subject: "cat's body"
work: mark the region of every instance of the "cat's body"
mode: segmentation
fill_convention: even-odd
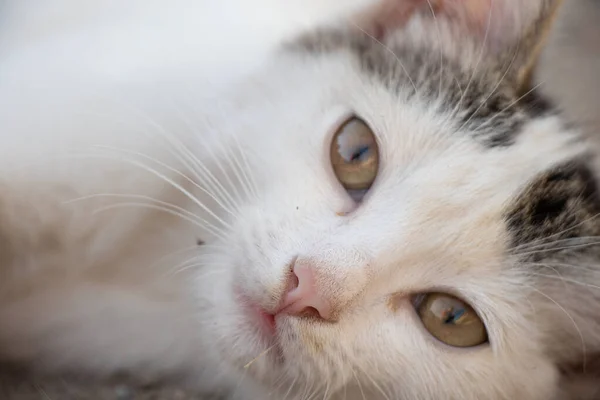
[[[546,399],[561,395],[559,366],[575,364],[575,370],[599,349],[597,248],[589,245],[600,229],[594,217],[599,210],[593,174],[597,166],[578,134],[535,94],[521,98],[520,78],[538,34],[518,49],[512,43],[550,2],[533,2],[514,17],[500,1],[500,23],[485,33],[474,26],[461,34],[473,34],[473,41],[458,42],[458,29],[450,20],[417,15],[384,45],[364,31],[343,27],[293,40],[313,19],[316,26],[338,24],[371,2],[358,0],[351,5],[317,1],[273,11],[271,2],[241,9],[235,1],[211,7],[207,2],[145,2],[129,1],[129,9],[64,25],[59,18],[44,31],[22,30],[18,4],[11,8],[0,46],[0,167],[1,175],[0,356],[46,368],[76,369],[104,375],[125,370],[150,377],[183,373],[195,387],[208,391],[228,390],[241,399],[322,397],[428,399]],[[395,302],[398,296],[443,289],[468,299],[486,323],[490,344],[462,351],[434,341],[421,326],[408,302]],[[382,162],[375,184],[358,204],[338,183],[329,162],[329,145],[336,128],[353,113],[369,123],[378,138]],[[288,275],[296,266],[311,270],[321,301],[314,308],[333,322],[278,313],[276,347],[251,305],[274,314],[285,296]],[[67,0],[47,3],[71,6]],[[252,14],[254,7],[270,12]]]

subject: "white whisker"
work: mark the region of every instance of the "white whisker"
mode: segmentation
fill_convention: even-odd
[[[550,279],[560,279],[565,285],[568,283],[576,285],[583,287],[591,288],[600,290],[600,286],[578,281],[573,279],[563,277],[563,276],[558,277],[553,275],[548,275],[540,273],[532,272],[528,273],[533,276],[537,276]]]
[[[195,156],[188,149],[184,149],[188,154],[192,164],[196,167],[200,169],[200,171],[195,171],[199,174],[201,173],[205,174],[210,181],[204,184],[211,187],[212,190],[218,191],[223,200],[227,202],[230,208],[237,209],[237,204],[230,194],[209,169]],[[228,175],[221,165],[218,157],[215,156],[212,150],[212,146],[207,146],[202,149],[207,151],[213,160],[223,176],[223,178],[227,181],[231,187],[235,188],[229,179]],[[190,131],[192,134],[199,135],[197,130],[192,123],[179,108],[175,107],[181,119]]]
[[[205,259],[210,259],[210,257],[214,257],[214,254],[205,254],[207,253],[194,257],[193,257],[171,268],[171,271],[166,276],[182,273],[188,270],[206,265]]]
[[[414,93],[417,94],[418,92],[417,88],[413,80],[404,65],[400,59],[397,54],[394,53],[392,49],[391,49],[379,40],[372,35],[367,32],[362,28],[353,22],[354,27],[355,26],[371,39],[380,45],[395,58],[398,63],[406,75],[410,82],[414,90]]]
[[[552,261],[547,261],[545,259],[543,263],[529,262],[525,262],[524,265],[539,266],[551,265],[557,267],[575,269],[587,272],[598,273],[600,274],[600,270],[596,264],[570,264]]]
[[[134,155],[148,160],[153,162],[171,172],[172,172],[181,177],[215,201],[218,205],[231,215],[235,215],[232,209],[229,208],[222,204],[221,200],[214,195],[209,191],[200,185],[195,181],[180,171],[154,158],[139,152],[124,149],[120,149],[107,146],[93,146],[100,149],[108,150],[125,154]]]
[[[145,200],[157,205],[163,206],[174,211],[180,213],[179,216],[187,216],[189,219],[194,220],[203,227],[208,227],[219,231],[225,234],[222,230],[204,219],[189,211],[179,206],[144,195],[127,194],[109,193],[98,193],[77,198],[66,201],[64,204],[68,204],[96,198],[117,198]]]
[[[478,129],[482,129],[486,128],[498,117],[511,108],[524,98],[541,86],[544,82],[540,82],[532,88],[511,103],[503,109],[495,114],[480,125],[479,125]]]
[[[467,120],[459,127],[457,131],[461,131],[472,119],[487,102],[493,95],[504,80],[511,69],[514,62],[518,53],[519,49],[518,46],[508,66],[494,87],[477,108],[471,114]]]
[[[583,244],[587,241],[595,241],[600,240],[600,236],[589,236],[569,237],[560,239],[545,241],[551,237],[549,236],[540,239],[522,244],[511,248],[511,251],[517,254],[519,253],[514,250],[523,251],[530,251],[540,249],[552,249],[552,246],[555,246],[573,243],[578,244]]]
[[[516,253],[514,255],[518,257],[527,256],[544,253],[550,251],[556,252],[557,251],[567,250],[571,250],[583,248],[596,245],[600,245],[600,240],[595,242],[588,243],[582,244],[577,244],[570,246],[555,247],[545,248],[541,250],[527,251]]]
[[[254,179],[254,174],[252,174],[250,166],[246,156],[246,152],[243,149],[239,141],[235,135],[233,135],[233,139],[239,152],[241,156],[242,162],[244,164],[244,168],[241,169],[245,176],[247,171],[248,175],[246,178],[250,185],[256,199],[258,196],[258,187],[256,182]]]
[[[194,245],[181,248],[177,250],[168,253],[162,256],[158,259],[152,264],[153,267],[158,266],[160,263],[165,262],[171,257],[175,257],[184,253],[193,251],[197,252],[200,246],[198,244],[194,244]]]
[[[363,400],[367,400],[361,383],[354,369],[352,369],[352,374],[353,374],[355,379],[357,383],[362,396]]]
[[[582,361],[584,373],[586,368],[586,347],[584,337],[582,332],[578,325],[574,319],[567,310],[551,297],[539,290],[532,286],[530,288],[541,295],[549,300],[553,303],[569,318],[576,330],[580,338],[582,347],[582,355],[583,361]]]
[[[235,177],[237,181],[241,186],[244,191],[245,195],[249,198],[256,197],[256,193],[252,191],[251,187],[246,175],[243,171],[244,170],[243,166],[239,163],[238,158],[233,151],[233,149],[225,148],[224,153],[231,167],[231,170]]]
[[[290,386],[283,397],[283,399],[287,399],[291,393],[296,384],[298,377],[299,376],[296,376],[290,385]]]
[[[466,96],[483,58],[485,48],[487,44],[492,18],[492,7],[490,7],[486,29],[476,64],[475,65],[466,87],[455,108],[454,114],[458,113],[465,97]]]
[[[439,23],[433,7],[430,0],[427,0],[428,5],[432,15],[437,32],[439,47],[440,45],[440,73],[438,93],[438,98],[441,99],[442,93],[443,73],[444,69],[443,62],[443,43]]]
[[[138,167],[150,173],[164,181],[184,195],[196,205],[206,212],[225,227],[231,229],[231,226],[219,217],[199,200],[199,199],[178,183],[164,174],[136,160],[122,158],[111,155],[98,155],[94,155],[98,158],[113,158]],[[93,154],[89,157],[94,157]]]
[[[274,344],[262,352],[257,356],[245,365],[244,364],[244,369],[246,369],[248,368],[259,359],[265,355],[277,345]]]
[[[225,240],[225,233],[219,230],[217,231],[213,230],[210,226],[206,226],[202,224],[196,220],[189,217],[181,214],[175,210],[169,209],[162,206],[152,204],[144,203],[127,202],[125,203],[120,203],[114,204],[96,209],[93,214],[104,212],[115,209],[122,208],[133,207],[146,208],[164,212],[168,213],[183,219],[202,229],[207,231],[220,239]]]
[[[367,377],[374,387],[378,391],[383,395],[386,400],[391,400],[389,396],[383,389],[367,372],[367,371],[362,368],[361,367],[361,371],[364,376]]]

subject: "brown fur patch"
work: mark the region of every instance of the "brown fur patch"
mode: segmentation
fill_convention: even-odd
[[[548,255],[548,252],[557,251],[555,246],[553,251],[552,243],[562,239],[595,236],[600,235],[600,224],[598,218],[600,211],[600,199],[598,193],[596,178],[583,162],[570,162],[556,167],[540,176],[523,191],[518,197],[506,215],[509,229],[512,233],[512,245],[517,246],[533,242],[548,243],[547,252],[537,252],[531,255],[535,260]],[[589,251],[589,247],[573,249],[577,251]]]

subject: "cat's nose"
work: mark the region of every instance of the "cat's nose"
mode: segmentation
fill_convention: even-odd
[[[318,289],[316,272],[314,267],[310,264],[300,263],[295,263],[290,274],[288,285],[281,304],[279,313],[297,316],[313,316],[321,318],[325,320],[332,320],[332,305],[326,296]]]

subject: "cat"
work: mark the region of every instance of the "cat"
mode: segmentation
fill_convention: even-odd
[[[0,58],[1,183],[0,356],[7,361],[32,363],[41,370],[73,370],[101,375],[125,371],[147,377],[182,376],[199,391],[222,393],[233,399],[510,399],[569,399],[567,380],[585,373],[600,349],[598,309],[598,161],[579,131],[531,85],[530,74],[559,1],[458,0],[381,3],[376,1],[240,2],[143,1],[130,0],[116,9],[98,2],[83,20],[68,19],[66,11],[84,12],[68,0],[46,0],[57,19],[40,8],[37,18],[24,2],[5,5]]]

